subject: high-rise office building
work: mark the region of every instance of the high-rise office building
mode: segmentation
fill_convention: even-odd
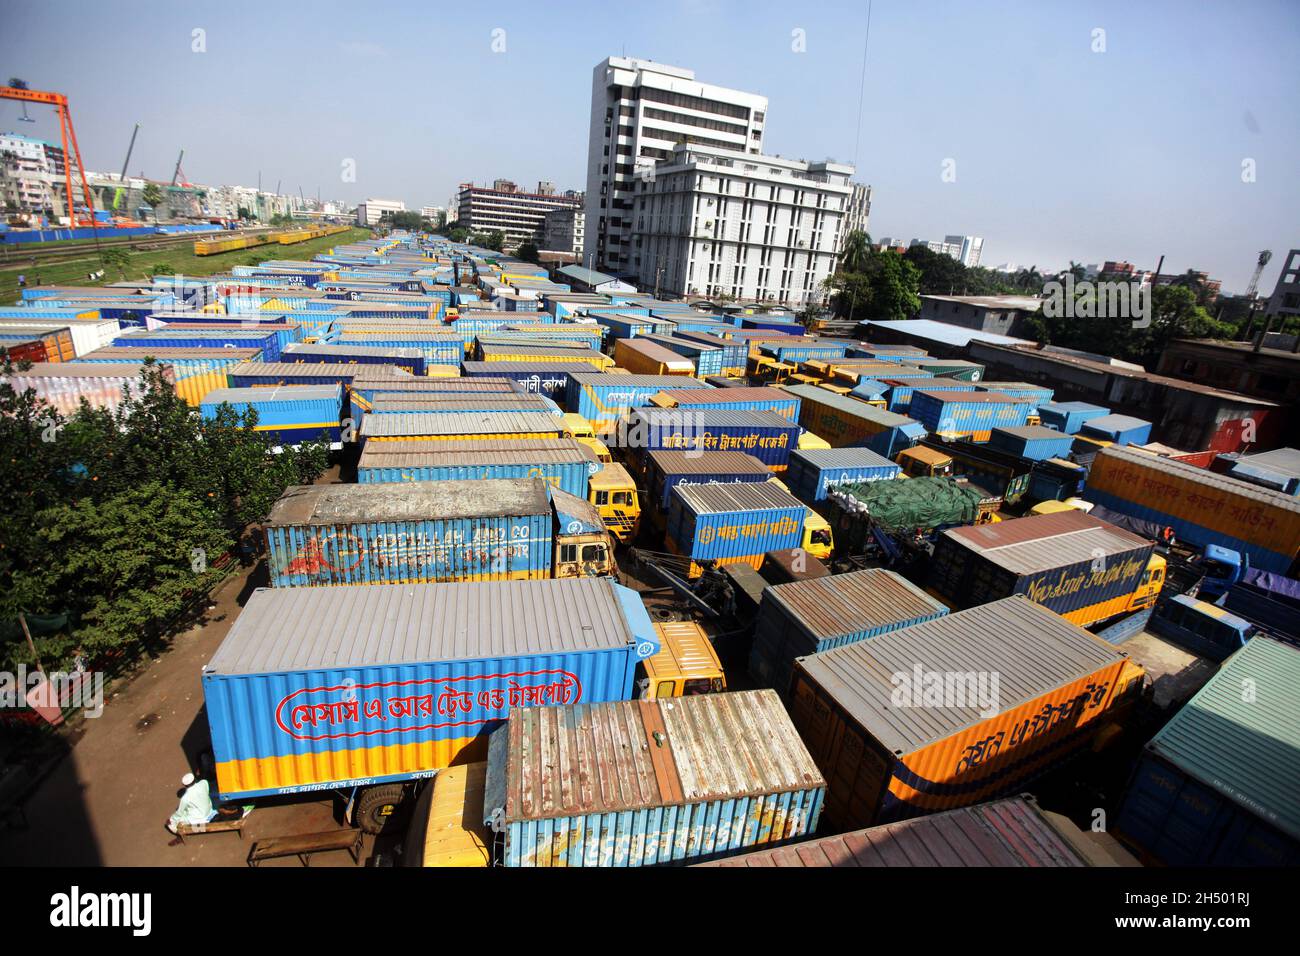
[[[656,162],[669,159],[675,146],[682,144],[735,151],[754,155],[761,154],[767,99],[763,96],[698,82],[693,71],[634,58],[611,57],[596,65],[593,75],[586,197],[586,241],[583,265],[621,275],[632,271],[632,231],[638,177],[650,176]]]
[[[540,241],[543,237],[545,217],[549,212],[561,209],[581,209],[581,200],[558,195],[520,192],[513,182],[499,179],[495,181],[494,188],[480,187],[470,183],[462,184],[457,203],[457,224],[479,235],[499,231],[505,236],[505,250],[514,250],[523,242]]]

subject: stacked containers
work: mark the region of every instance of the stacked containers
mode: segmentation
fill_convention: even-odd
[[[1051,402],[1054,393],[1053,389],[1024,382],[992,382],[985,380],[976,387],[978,391],[993,391],[1019,398],[1025,398],[1032,403],[1031,414],[1037,414],[1037,407]]]
[[[415,381],[410,373],[387,365],[350,365],[325,361],[309,363],[248,361],[232,367],[229,373],[231,387],[267,387],[290,384],[341,384],[349,386],[363,374],[368,381]]]
[[[770,342],[759,345],[760,353],[783,362],[797,363],[812,360],[823,360],[843,358],[850,347],[854,344],[852,340],[800,340],[790,343]]]
[[[749,674],[763,686],[773,687],[784,696],[788,688],[795,658],[822,652],[946,615],[948,608],[893,571],[871,569],[775,585],[764,590],[755,627],[755,634],[749,661]]]
[[[1018,456],[1036,461],[1042,461],[1051,458],[1067,458],[1071,450],[1072,437],[1054,428],[1026,425],[1026,426],[992,429],[989,441],[990,447]]]
[[[262,359],[271,362],[280,361],[282,352],[278,332],[262,330],[248,330],[232,327],[229,331],[216,329],[132,331],[116,337],[111,344],[117,347],[150,348],[156,349],[165,347],[202,348],[224,347],[245,349],[252,348],[260,349]]]
[[[121,325],[117,320],[99,319],[97,312],[82,312],[72,309],[51,309],[34,306],[16,308],[0,308],[0,323],[7,322],[40,329],[55,330],[67,328],[72,338],[75,352],[78,356],[111,344],[121,330]]]
[[[658,637],[638,595],[608,579],[589,579],[257,589],[203,672],[203,687],[215,758],[218,788],[224,800],[409,780],[451,765],[485,757],[488,733],[515,707],[630,699],[638,661],[658,652]]]
[[[1150,422],[1130,416],[1113,414],[1092,418],[1083,423],[1079,431],[1081,436],[1103,441],[1110,441],[1119,446],[1132,445],[1144,445],[1149,441],[1152,426]]]
[[[711,561],[718,565],[745,563],[758,569],[766,552],[795,547],[801,542],[806,510],[803,504],[772,482],[679,486],[673,489],[670,501],[665,539],[669,550],[690,559],[689,575],[696,578],[704,571],[701,562]]]
[[[630,447],[648,450],[682,450],[700,454],[717,451],[743,451],[761,460],[773,471],[785,471],[790,451],[796,447],[800,431],[799,426],[772,412],[682,408],[636,408],[628,415],[627,434]]]
[[[1018,596],[949,615],[795,661],[790,715],[828,781],[826,815],[838,830],[981,803],[1014,792],[1070,754],[1088,746],[1096,732],[1120,718],[1140,695],[1144,673],[1118,650],[1044,608]]]
[[[593,424],[614,422],[633,409],[649,405],[651,397],[667,389],[713,390],[703,382],[690,380],[682,376],[596,373],[588,371],[570,374],[566,400],[567,410],[580,414]]]
[[[899,475],[902,467],[867,448],[844,448],[840,449],[806,449],[792,451],[785,481],[795,495],[810,505],[827,499],[831,489],[839,485],[892,479]]]
[[[1029,516],[986,525],[952,529],[940,536],[931,561],[929,582],[933,591],[953,607],[970,607],[1018,594],[1045,606],[1078,626],[1088,626],[1128,610],[1133,593],[1142,580],[1155,543],[1075,509],[1065,512]]]
[[[1118,512],[1172,527],[1178,538],[1199,548],[1212,543],[1247,554],[1253,568],[1285,574],[1293,573],[1300,551],[1300,499],[1204,470],[1176,460],[1126,448],[1105,448],[1096,455],[1088,475],[1087,494],[1090,501]]]
[[[746,691],[657,700],[516,709],[490,739],[483,819],[500,835],[501,862],[508,867],[643,866],[718,858],[752,847],[773,846],[811,834],[817,827],[826,784],[773,691]],[[754,748],[761,741],[761,760]]]
[[[944,393],[919,390],[913,394],[911,415],[935,437],[942,439],[962,438],[976,442],[988,442],[994,427],[1016,427],[1025,425],[1031,406],[1028,401],[993,392],[983,393]]]
[[[1076,434],[1086,421],[1110,414],[1110,409],[1082,402],[1050,402],[1038,405],[1038,414],[1043,425],[1054,428],[1071,435]]]
[[[458,335],[434,332],[421,332],[399,331],[376,332],[351,331],[344,329],[331,344],[342,346],[359,345],[382,348],[403,349],[415,349],[422,353],[428,365],[448,365],[459,366],[464,357],[464,344]]]
[[[36,357],[30,357],[26,360],[44,362],[64,362],[74,360],[77,355],[70,328],[49,328],[42,326],[27,326],[0,320],[0,345],[11,349],[24,343],[35,343],[41,347],[35,350],[26,350],[29,355],[34,352]],[[14,361],[21,361],[23,357],[15,354]]]
[[[888,410],[900,414],[909,414],[913,393],[919,388],[931,393],[944,392],[976,392],[977,386],[972,383],[959,381],[949,381],[941,379],[923,379],[912,380],[888,378],[877,380],[886,387],[884,394]],[[852,393],[857,394],[864,384],[860,382]]]
[[[267,548],[269,577],[274,587],[547,578],[552,566],[552,514],[545,483],[536,479],[340,485],[290,486],[277,501],[263,527]]]
[[[747,368],[748,354],[748,346],[746,342],[727,339],[713,333],[684,330],[680,327],[673,333],[676,338],[722,349],[722,375],[743,376]]]
[[[221,404],[229,404],[240,417],[250,410],[256,410],[258,421],[254,430],[271,435],[280,444],[288,445],[317,440],[325,433],[332,444],[341,441],[341,426],[344,392],[339,384],[327,385],[289,385],[270,388],[226,388],[209,391],[202,400],[200,408],[203,419],[213,420]]]

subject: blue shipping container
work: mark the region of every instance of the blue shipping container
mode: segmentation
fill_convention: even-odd
[[[426,372],[426,358],[417,348],[386,348],[357,345],[335,345],[294,343],[286,347],[281,361],[289,363],[322,363],[387,365],[404,369],[417,376],[423,376]]]
[[[901,466],[867,448],[841,448],[837,449],[804,449],[791,452],[785,483],[796,496],[805,502],[813,503],[828,499],[830,489],[843,484],[894,479],[901,473]]]
[[[989,442],[991,447],[1018,456],[1036,461],[1042,461],[1052,458],[1063,459],[1068,458],[1074,440],[1071,436],[1052,428],[1026,425],[1012,428],[993,428]]]
[[[427,777],[455,762],[486,758],[487,735],[516,707],[631,699],[637,661],[658,652],[660,642],[638,594],[608,579],[589,579],[256,589],[220,647],[203,670],[203,687],[221,800],[365,786]]]
[[[683,375],[651,375],[584,372],[570,372],[566,403],[567,410],[580,414],[594,424],[601,422],[613,422],[633,409],[648,405],[650,397],[665,389],[710,388],[705,383]]]
[[[216,330],[175,330],[133,331],[115,338],[112,344],[117,347],[169,348],[180,347],[195,348],[202,347],[257,348],[261,349],[263,361],[274,362],[280,361],[281,351],[278,333],[233,329],[228,332]]]
[[[1030,404],[1022,399],[1016,399],[996,393],[932,393],[918,389],[913,396],[910,416],[920,422],[934,436],[942,439],[963,438],[976,442],[987,442],[994,427],[1023,427],[1029,414]]]
[[[807,510],[804,504],[771,482],[706,485],[679,485],[673,489],[669,507],[666,535],[670,550],[692,559],[693,563],[711,560],[723,564],[745,562],[757,567],[766,552],[796,547],[800,544]]]
[[[1110,441],[1119,446],[1148,444],[1153,423],[1130,416],[1113,414],[1090,419],[1082,425],[1079,432],[1081,436],[1099,440]]]
[[[229,404],[241,416],[250,409],[257,412],[258,420],[255,431],[269,433],[282,444],[293,444],[320,439],[323,432],[331,443],[340,442],[344,392],[339,384],[329,385],[287,385],[268,388],[232,388],[211,390],[204,396],[201,406],[202,418],[213,420],[220,405]]]
[[[1111,414],[1110,409],[1082,402],[1050,402],[1038,405],[1038,413],[1042,424],[1072,435],[1077,433],[1086,421]]]
[[[772,412],[760,411],[734,411],[682,407],[678,408],[636,408],[627,416],[626,447],[649,450],[664,449],[706,453],[714,451],[742,451],[757,458],[773,470],[782,471],[786,468],[790,452],[796,448],[801,430],[800,426]]]

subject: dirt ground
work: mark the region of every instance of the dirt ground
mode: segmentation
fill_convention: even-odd
[[[261,563],[229,578],[214,595],[203,621],[175,639],[171,649],[151,662],[114,695],[109,695],[101,717],[84,721],[80,739],[23,801],[28,827],[0,829],[0,863],[12,865],[205,866],[242,866],[254,840],[336,829],[343,826],[339,801],[331,797],[259,805],[248,818],[242,835],[230,832],[188,837],[184,845],[170,846],[165,822],[176,809],[184,773],[198,768],[197,756],[210,746],[200,681],[201,668],[218,648],[252,590],[267,583]],[[328,852],[312,857],[311,866],[354,866],[347,852]],[[365,837],[363,862],[373,864],[376,853],[375,837]],[[381,836],[379,852],[390,859],[396,839]],[[301,866],[296,857],[264,862],[262,866]]]

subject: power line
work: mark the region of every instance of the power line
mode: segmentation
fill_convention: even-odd
[[[872,0],[868,0],[868,13],[866,31],[865,30],[859,98],[854,157],[854,166],[860,166],[860,157],[859,152],[862,127],[862,118],[865,90],[865,80],[867,63],[872,7]]]

